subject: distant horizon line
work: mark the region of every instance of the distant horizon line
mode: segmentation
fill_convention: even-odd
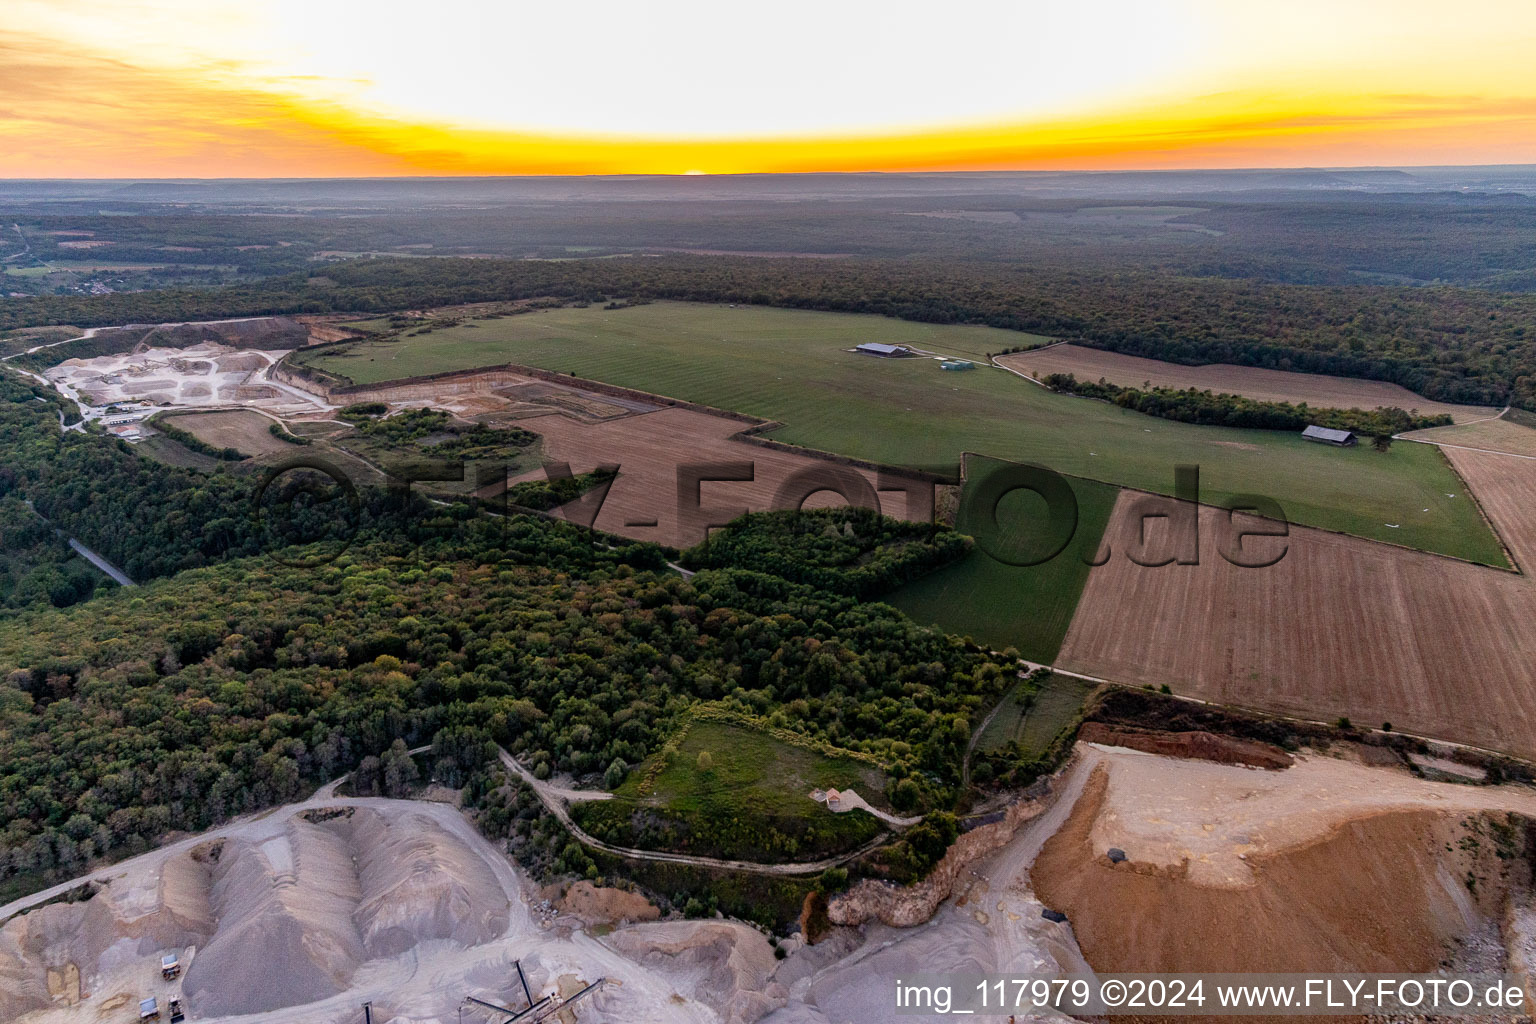
[[[149,182],[153,183],[327,181],[476,181],[556,179],[626,179],[808,177],[979,177],[1084,175],[1088,176],[1208,174],[1231,175],[1261,173],[1337,172],[1525,169],[1536,171],[1536,162],[1524,163],[1313,165],[1230,167],[1170,167],[1050,169],[845,170],[705,172],[629,172],[550,174],[294,175],[197,177],[105,176],[0,177],[0,183],[63,182]]]

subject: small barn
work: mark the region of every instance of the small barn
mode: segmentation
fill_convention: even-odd
[[[864,354],[887,358],[911,356],[911,350],[907,346],[878,343],[863,343],[856,346],[855,351]]]
[[[959,359],[946,359],[941,362],[941,369],[948,371],[961,371],[970,370],[975,368],[975,364],[971,361]]]
[[[1328,428],[1315,425],[1310,425],[1302,433],[1302,437],[1307,440],[1342,447],[1350,446],[1356,443],[1356,435],[1351,431]]]
[[[825,799],[827,807],[831,810],[835,811],[840,810],[842,801],[841,794],[835,789],[829,789],[826,793]]]

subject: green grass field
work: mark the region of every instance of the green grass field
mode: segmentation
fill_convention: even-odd
[[[1057,735],[1077,717],[1095,684],[1053,673],[1037,691],[1033,683],[1023,680],[1007,695],[978,738],[976,749],[983,752],[997,751],[1011,742],[1018,742],[1022,757],[1033,758],[1043,755]]]
[[[626,845],[748,860],[811,859],[851,849],[873,838],[883,827],[874,817],[860,810],[834,814],[808,796],[814,788],[852,788],[876,806],[883,804],[884,776],[878,769],[856,760],[831,757],[777,740],[763,733],[718,722],[694,722],[674,754],[662,753],[633,770],[611,800],[573,805],[578,823],[602,839]],[[708,754],[711,767],[700,767],[699,754]]]
[[[1305,442],[1296,434],[1197,426],[1156,419],[1105,404],[1049,392],[997,368],[945,373],[930,359],[879,359],[845,351],[863,340],[904,343],[945,354],[973,357],[1039,341],[1034,336],[982,327],[928,325],[871,316],[668,302],[623,309],[567,308],[468,323],[400,341],[368,340],[341,354],[316,353],[314,364],[362,383],[505,362],[525,363],[785,422],[775,439],[886,463],[913,465],[956,464],[962,451],[1041,464],[1062,474],[1170,494],[1177,463],[1200,465],[1203,501],[1218,502],[1237,494],[1264,494],[1279,502],[1291,521],[1507,567],[1499,545],[1441,454],[1427,445],[1399,444],[1382,454],[1365,445],[1346,450]]]
[[[1106,527],[1119,488],[1079,479],[1070,482],[1078,504],[1078,529],[1065,549],[1051,560],[1034,566],[1014,566],[993,558],[978,546],[966,558],[906,585],[882,598],[921,623],[934,623],[949,632],[967,636],[998,651],[1012,645],[1027,659],[1048,663],[1056,658],[1091,569],[1084,555],[1091,558]],[[1044,514],[1044,503],[1026,492],[1017,492],[1005,499],[998,515],[1001,526],[1024,532]],[[970,505],[963,504],[956,528],[973,536],[983,529]],[[972,481],[1005,465],[992,460],[972,459],[967,472]]]

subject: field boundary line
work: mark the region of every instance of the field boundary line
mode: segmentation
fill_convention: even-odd
[[[1397,435],[1394,439],[1438,447],[1472,451],[1487,454],[1499,455],[1512,458],[1536,461],[1536,456],[1458,444]]]

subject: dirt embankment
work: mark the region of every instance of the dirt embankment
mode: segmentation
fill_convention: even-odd
[[[1131,859],[1115,863],[1096,848],[1093,829],[1107,809],[1108,769],[1096,769],[1065,827],[1045,844],[1030,872],[1031,883],[1044,903],[1067,914],[1086,959],[1098,970],[1126,972],[1212,971],[1217,972],[1418,972],[1433,969],[1456,941],[1486,928],[1502,916],[1510,891],[1527,885],[1525,860],[1507,845],[1521,831],[1505,813],[1417,809],[1384,810],[1349,819],[1294,847],[1244,856],[1251,873],[1250,884],[1215,885],[1190,877],[1190,863],[1160,864]]]
[[[715,1010],[725,1024],[747,1024],[786,1004],[789,995],[785,987],[772,979],[778,965],[771,946],[761,932],[736,921],[703,922],[671,921],[633,926],[613,934],[609,941],[620,953],[671,978],[682,991]]]
[[[644,922],[657,920],[660,916],[659,909],[639,893],[611,887],[599,887],[588,881],[579,881],[572,885],[562,897],[559,906],[562,913],[570,914],[585,925],[612,925],[627,922]]]
[[[914,885],[902,887],[872,879],[865,879],[830,902],[826,915],[832,924],[855,926],[874,920],[896,927],[911,927],[929,920],[944,901],[954,894],[955,886],[963,871],[977,861],[998,851],[1009,843],[1021,826],[1039,816],[1050,803],[1049,792],[1010,804],[1002,820],[970,830],[959,837],[928,876]]]
[[[1288,769],[1294,762],[1293,758],[1282,749],[1271,744],[1225,736],[1203,731],[1163,732],[1115,726],[1100,722],[1086,722],[1076,736],[1079,741],[1122,747],[1166,756],[1206,760],[1224,764],[1241,765],[1276,770]]]

